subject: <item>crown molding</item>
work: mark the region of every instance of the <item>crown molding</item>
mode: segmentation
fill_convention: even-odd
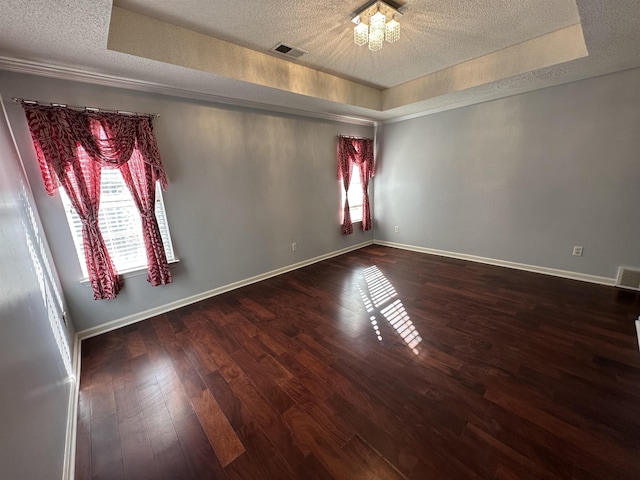
[[[0,70],[79,82],[158,94],[207,102],[217,104],[234,106],[284,114],[351,124],[375,127],[379,123],[372,119],[336,114],[317,112],[255,102],[173,87],[169,85],[87,71],[78,69],[3,56],[0,56]]]

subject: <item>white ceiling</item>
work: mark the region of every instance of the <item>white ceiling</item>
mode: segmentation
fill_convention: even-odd
[[[346,86],[381,97],[380,107],[286,87],[277,82],[260,82],[217,67],[217,58],[197,59],[201,63],[177,62],[146,51],[144,45],[107,50],[113,2],[106,0],[0,0],[0,68],[73,78],[217,100],[236,99],[254,104],[310,113],[338,115],[381,121],[448,109],[624,69],[640,66],[640,1],[631,0],[402,0],[401,39],[377,52],[353,45],[351,16],[365,2],[342,0],[280,2],[276,1],[184,0],[179,2],[151,0],[116,0],[116,6],[165,22],[203,34],[200,38],[225,40],[244,48],[234,51],[238,60],[255,58],[255,52],[273,55],[270,50],[279,40],[310,52],[295,63],[308,72],[318,71],[330,74],[324,78],[337,86],[335,77],[353,81]],[[574,55],[575,60],[536,64],[512,57],[514,53],[527,57],[513,45],[525,45],[533,39],[567,38],[553,34],[576,25],[581,29],[588,54]],[[478,75],[479,81],[469,81],[475,68],[492,66],[491,75]],[[174,47],[187,58],[178,40],[158,48],[169,50]],[[385,104],[384,98],[402,92],[403,101]],[[564,46],[556,43],[548,51],[561,51]],[[440,84],[445,71],[447,80],[446,89]],[[430,79],[439,77],[438,89]],[[283,63],[279,58],[270,57],[270,61]],[[511,57],[498,55],[511,51]]]

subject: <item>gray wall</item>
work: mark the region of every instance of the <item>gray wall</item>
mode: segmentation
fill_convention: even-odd
[[[401,122],[385,124],[379,129],[378,158],[375,195],[375,238],[379,240],[607,277],[615,277],[619,265],[640,267],[640,104],[640,68]],[[583,257],[572,257],[573,244],[585,247]]]
[[[372,232],[355,231],[352,236],[342,237],[339,226],[340,194],[335,162],[336,134],[373,136],[373,128],[215,104],[32,76],[0,72],[5,100],[13,96],[44,101],[116,109],[161,113],[153,123],[170,184],[164,198],[175,251],[180,260],[173,270],[174,284],[154,288],[147,283],[145,275],[127,278],[125,288],[114,301],[94,301],[90,288],[79,283],[81,273],[59,198],[46,197],[21,106],[12,102],[6,106],[43,221],[75,325],[80,331],[245,279],[373,239]],[[298,252],[291,251],[291,242],[298,243]]]
[[[59,327],[49,321],[61,316],[64,303],[56,301],[47,305],[43,289],[60,288],[54,270],[49,277],[49,253],[30,191],[23,174],[4,114],[0,109],[0,478],[34,480],[62,478],[68,407],[71,391],[67,373],[53,331]],[[69,341],[74,335],[73,330],[62,327],[59,337],[61,341]]]

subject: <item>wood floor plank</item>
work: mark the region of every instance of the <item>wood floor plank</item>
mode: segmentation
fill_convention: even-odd
[[[198,374],[205,375],[218,370],[218,368],[214,361],[206,350],[198,341],[198,339],[191,329],[189,329],[187,334],[180,333],[177,338],[182,349],[188,360],[193,366]]]
[[[157,468],[148,436],[142,412],[141,411],[136,414],[127,418],[119,423],[119,432],[124,472],[124,478],[133,480],[154,479],[158,477]]]
[[[150,384],[138,390],[142,411],[152,450],[156,454],[161,454],[164,450],[173,446],[179,442],[171,418],[160,389],[157,384]]]
[[[630,453],[610,442],[604,442],[599,438],[567,423],[535,407],[528,402],[490,388],[485,394],[485,398],[513,412],[518,415],[531,421],[582,450],[606,462],[610,462],[614,465],[629,465],[630,470],[635,463],[640,463],[638,459],[633,457]]]
[[[209,390],[204,390],[199,395],[191,397],[191,402],[203,428],[222,466],[226,466],[245,451],[244,447]]]
[[[405,476],[402,474],[385,461],[383,457],[378,453],[358,435],[354,435],[351,439],[342,449],[342,451],[348,460],[359,466],[357,471],[366,472],[369,477],[381,480],[402,480]]]
[[[82,342],[76,461],[76,479],[171,479],[332,480],[374,479],[556,480],[635,480],[640,469],[640,364],[634,322],[640,312],[640,294],[592,284],[379,246],[370,246],[187,306]]]
[[[209,323],[204,324],[206,328],[216,340],[217,344],[223,348],[224,352],[230,354],[242,348],[241,346],[232,334],[223,326],[219,326],[212,322],[207,322]]]
[[[349,403],[337,393],[328,398],[328,405],[342,420],[344,424],[348,425],[387,459],[401,472],[408,476],[418,461],[418,457],[405,443],[406,432],[391,418],[386,419],[382,425],[378,424],[370,414]]]
[[[295,377],[277,360],[272,356],[268,354],[263,354],[260,358],[259,362],[263,369],[269,377],[273,379],[279,386]]]
[[[139,331],[137,330],[127,334],[127,348],[129,357],[132,358],[142,354],[146,353],[146,348],[145,348],[143,339]]]
[[[243,421],[241,427],[237,432],[246,448],[247,453],[253,464],[256,470],[260,471],[262,476],[269,479],[296,480],[294,469],[299,462],[297,459],[289,460],[281,455],[267,435],[260,426],[256,418],[246,407],[242,406],[241,413]]]
[[[269,376],[264,368],[244,350],[233,352],[232,357],[245,374],[252,382],[260,393],[271,405],[279,414],[285,411],[294,403],[280,387],[273,378]]]
[[[91,417],[92,421],[108,416],[114,415],[116,410],[115,397],[111,372],[110,370],[106,370],[94,374],[92,378],[92,385],[90,388]]]
[[[91,440],[90,415],[85,415],[78,418],[77,424],[76,443],[75,468],[75,474],[77,478],[91,478]]]
[[[316,398],[323,400],[327,398],[330,394],[330,388],[329,384],[319,378],[306,367],[296,360],[294,356],[287,352],[277,357],[279,363],[289,371],[293,376],[297,383],[303,386]],[[292,382],[284,382],[288,384]]]
[[[137,380],[130,363],[118,365],[118,368],[112,368],[113,389],[116,411],[119,423],[136,416],[141,413],[141,408],[137,392]]]
[[[202,327],[202,330],[196,330],[198,338],[197,342],[201,344],[204,349],[215,363],[221,373],[227,381],[230,381],[237,377],[242,372],[234,360],[219,342],[214,333]]]
[[[122,457],[121,442],[116,415],[113,413],[91,421],[91,470],[92,478],[109,479],[124,479],[124,473]]]
[[[258,330],[254,338],[258,344],[260,344],[264,351],[268,352],[272,356],[276,357],[287,352],[288,350],[280,344],[269,334],[261,330]]]
[[[505,444],[495,438],[472,424],[469,424],[461,436],[462,441],[484,453],[485,456],[484,463],[485,468],[489,467],[489,473],[495,469],[497,477],[501,469],[505,476],[507,471],[514,472],[525,478],[529,477],[543,480],[558,480],[562,477],[549,471],[531,459]],[[565,474],[569,475],[568,469]]]
[[[255,359],[260,359],[267,354],[266,350],[262,348],[261,344],[255,339],[247,334],[241,326],[231,323],[224,327],[242,347],[245,350]]]
[[[304,461],[300,463],[296,469],[297,474],[299,478],[307,480],[335,480],[335,477],[330,474],[330,473],[317,458],[313,454],[309,454]]]
[[[241,407],[242,407],[241,401],[231,388],[220,372],[213,372],[202,378],[209,391],[214,397],[224,414],[227,420],[236,432],[242,425]]]
[[[248,453],[245,452],[225,468],[225,472],[229,480],[244,480],[248,479],[257,480],[270,480],[267,473],[263,473],[263,470],[250,458]]]
[[[192,479],[189,468],[181,445],[176,436],[176,442],[172,444],[159,453],[154,453],[154,457],[157,471],[157,478],[160,480],[188,480]]]
[[[351,463],[345,454],[343,454],[339,446],[330,441],[323,429],[311,416],[295,405],[285,412],[283,417],[301,443],[302,448],[312,453],[335,478],[356,478],[357,475],[362,475],[365,479],[367,476],[361,474],[360,465]]]
[[[230,386],[237,396],[251,413],[256,422],[286,461],[291,465],[295,466],[301,461],[304,455],[291,432],[282,420],[279,413],[260,393],[251,381],[246,376],[240,376],[232,382]]]
[[[175,429],[180,441],[189,472],[193,479],[220,480],[226,480],[226,475],[208,440],[207,436],[195,413],[193,413],[175,422]]]

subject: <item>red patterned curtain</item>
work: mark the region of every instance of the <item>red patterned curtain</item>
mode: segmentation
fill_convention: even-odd
[[[60,107],[44,107],[37,105],[23,104],[34,144],[47,193],[52,196],[58,186],[62,185],[82,222],[82,230],[84,249],[88,273],[95,299],[114,299],[122,286],[122,279],[118,274],[106,248],[98,223],[98,212],[100,197],[101,166],[90,157],[83,147],[83,142],[78,140],[84,134],[79,134],[83,129],[83,120],[72,110]]]
[[[351,179],[351,170],[352,164],[348,153],[350,141],[347,137],[338,137],[337,157],[338,165],[338,179],[342,180],[345,193],[345,200],[343,208],[342,229],[342,235],[348,235],[353,233],[353,229],[350,214],[350,208],[347,194]]]
[[[106,138],[102,138],[94,134],[94,138],[100,138],[98,144],[102,160],[119,166],[125,183],[129,189],[141,217],[142,226],[148,269],[147,281],[153,286],[171,283],[172,279],[155,213],[156,180],[166,189],[167,184],[150,117],[134,117],[100,112],[90,114],[91,118],[97,122],[93,125],[99,125],[105,133]]]
[[[155,213],[156,184],[152,167],[144,161],[139,151],[135,150],[130,160],[121,167],[122,176],[131,193],[135,203],[141,216],[143,233],[147,256],[148,270],[147,280],[151,285],[156,286],[171,283],[172,279]]]
[[[98,213],[100,194],[100,174],[102,166],[120,168],[141,215],[148,263],[148,279],[153,286],[172,282],[155,215],[155,183],[158,179],[165,188],[167,183],[149,116],[135,116],[103,112],[78,111],[62,107],[53,107],[23,103],[47,193],[52,195],[59,185],[63,186],[83,223],[83,238],[89,278],[96,299],[114,299],[122,285],[122,280],[116,271],[106,249],[98,224]]]
[[[346,194],[350,184],[352,164],[358,165],[363,192],[362,230],[367,231],[371,229],[371,219],[370,202],[368,192],[369,179],[375,175],[375,168],[373,150],[373,139],[358,138],[339,136],[338,139],[337,156],[338,166],[338,179],[342,180],[345,191],[345,202],[343,210],[342,232],[345,236],[353,233],[353,228],[350,216],[348,199]]]

